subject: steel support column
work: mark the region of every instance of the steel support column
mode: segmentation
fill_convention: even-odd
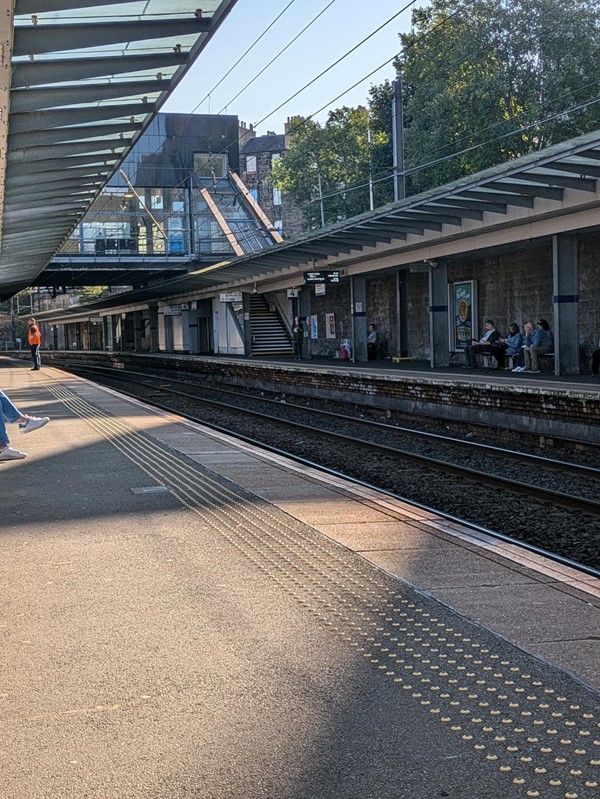
[[[429,312],[430,324],[429,328],[430,336],[430,364],[432,368],[449,366],[448,319],[448,283],[447,266],[445,262],[439,260],[435,265],[429,264]]]
[[[554,318],[553,328],[555,339],[555,374],[578,374],[580,370],[579,345],[579,283],[578,260],[578,238],[576,234],[566,233],[553,235],[553,290]]]
[[[355,362],[367,361],[367,345],[366,341],[367,337],[366,304],[366,278],[361,275],[351,276],[351,297],[352,319],[352,361]]]

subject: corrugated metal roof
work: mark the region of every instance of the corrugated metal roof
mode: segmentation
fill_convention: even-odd
[[[213,267],[203,268],[182,277],[167,281],[159,287],[124,293],[112,306],[183,296],[189,293],[230,288],[268,279],[277,273],[284,275],[314,268],[313,260],[347,254],[359,262],[362,250],[369,247],[369,254],[380,244],[392,244],[394,253],[410,252],[413,259],[419,259],[419,247],[439,242],[441,232],[453,239],[489,229],[500,230],[510,208],[520,209],[519,225],[534,222],[536,218],[576,213],[583,209],[600,208],[597,186],[600,175],[600,130],[415,196],[383,207],[258,252],[239,257]],[[594,223],[600,225],[600,216]]]
[[[201,12],[194,0],[18,0],[0,0],[3,21],[14,17],[3,50],[11,55],[10,81],[0,79],[0,101],[5,95],[10,114],[0,125],[0,298],[6,297],[31,284],[81,218],[92,201],[170,93],[206,45],[237,0],[204,0]]]

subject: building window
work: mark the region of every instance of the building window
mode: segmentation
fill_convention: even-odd
[[[246,172],[249,174],[257,172],[257,156],[246,156]]]
[[[281,154],[279,153],[273,153],[271,156],[271,168],[273,168],[274,167],[281,156]]]
[[[252,188],[254,189],[250,189],[249,192],[252,197],[257,204],[258,202],[258,189],[256,188]]]
[[[273,226],[279,235],[283,235],[283,224],[281,219],[274,221]]]
[[[282,203],[282,199],[281,190],[276,188],[273,188],[273,205],[276,206],[280,206]]]
[[[194,153],[194,170],[197,176],[203,178],[221,178],[226,177],[227,171],[227,158],[225,154],[198,153]]]

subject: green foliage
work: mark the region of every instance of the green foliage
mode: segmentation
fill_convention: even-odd
[[[403,74],[405,105],[405,150],[410,192],[423,190],[600,127],[600,102],[578,110],[571,110],[600,96],[600,0],[435,0],[427,7],[413,11],[413,32],[401,36],[403,52],[395,67]],[[430,162],[429,168],[413,170]]]
[[[108,294],[109,288],[108,286],[86,286],[81,288],[77,289],[77,297],[78,303],[87,303],[102,299]]]
[[[391,180],[376,181],[391,174],[391,112],[387,98],[392,96],[389,83],[381,87],[372,87],[370,109],[359,107],[355,109],[344,107],[331,111],[325,125],[300,117],[294,119],[289,129],[290,143],[287,153],[273,168],[272,183],[294,200],[302,208],[307,228],[321,227],[322,222],[330,224],[361,213],[370,208],[369,185],[370,176],[374,177],[373,192],[376,205],[390,201]]]

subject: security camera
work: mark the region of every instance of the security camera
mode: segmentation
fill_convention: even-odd
[[[425,259],[425,263],[429,265],[429,266],[433,268],[437,267],[437,261],[432,260],[428,259]]]

